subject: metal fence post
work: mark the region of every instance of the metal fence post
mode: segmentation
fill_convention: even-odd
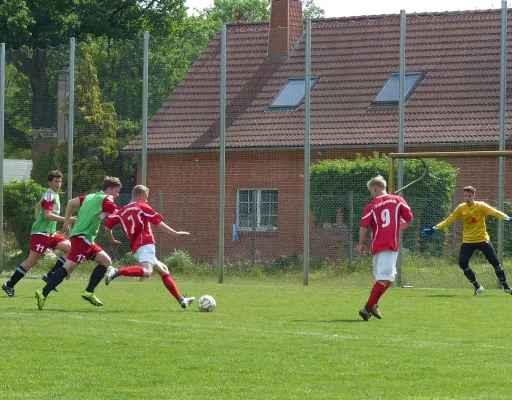
[[[354,209],[353,205],[354,199],[354,194],[351,190],[348,195],[348,209],[349,213],[348,222],[348,268],[349,272],[354,272],[353,259],[353,243],[354,237],[353,233],[354,225]]]
[[[73,152],[74,130],[74,108],[75,86],[75,38],[70,38],[70,47],[69,80],[70,81],[69,88],[68,122],[68,170],[67,195],[68,201],[73,198]]]
[[[221,61],[220,92],[220,128],[219,137],[220,141],[219,146],[219,157],[220,161],[219,172],[219,232],[218,258],[219,270],[218,279],[218,283],[223,283],[224,279],[224,229],[225,207],[225,141],[226,119],[226,73],[227,51],[227,45],[226,41],[227,37],[227,31],[225,23],[222,28],[221,41]]]
[[[143,66],[143,87],[142,110],[142,130],[141,171],[141,179],[142,185],[147,186],[147,141],[148,109],[148,68],[149,38],[149,32],[145,31],[144,34]]]
[[[303,250],[303,285],[307,286],[309,281],[309,251],[310,239],[309,235],[310,197],[310,126],[311,104],[311,20],[309,17],[306,22],[305,63],[305,126],[304,149],[304,194],[303,223],[304,227]]]
[[[500,102],[499,135],[499,150],[504,152],[505,148],[506,112],[506,106],[507,96],[506,92],[507,88],[506,82],[507,76],[507,20],[508,15],[507,2],[506,0],[502,0],[501,37],[501,59],[500,82]],[[505,187],[505,157],[499,157],[499,172],[498,195],[498,209],[503,212],[504,210],[504,199],[505,195],[504,191]],[[498,218],[498,241],[497,245],[498,251],[498,259],[503,262],[504,246],[504,221]],[[498,279],[497,287],[501,289],[501,285]]]
[[[3,246],[3,227],[4,223],[3,212],[3,176],[4,154],[4,138],[5,130],[4,132],[5,112],[5,72],[6,68],[5,61],[5,43],[1,43],[0,46],[0,153],[2,161],[0,165],[0,181],[2,185],[2,190],[0,190],[0,203],[1,207],[0,212],[0,227],[2,227],[2,240],[0,240],[0,273],[3,272],[3,253],[4,255]]]

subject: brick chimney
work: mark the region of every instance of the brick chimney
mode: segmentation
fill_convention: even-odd
[[[272,0],[268,49],[268,58],[279,59],[287,59],[291,50],[303,32],[303,25],[302,4],[300,0]]]

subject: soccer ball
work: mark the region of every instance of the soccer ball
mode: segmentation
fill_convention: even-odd
[[[198,303],[198,309],[202,312],[213,312],[216,307],[216,303],[215,299],[211,296],[208,295],[204,295],[199,298]]]

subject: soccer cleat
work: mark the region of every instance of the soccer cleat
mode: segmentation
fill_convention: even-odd
[[[42,290],[36,290],[35,295],[36,300],[37,298],[37,303],[39,310],[42,310],[46,300],[46,297],[43,295]]]
[[[8,284],[4,284],[2,285],[2,289],[8,296],[9,297],[14,297],[15,295],[14,289],[6,285]]]
[[[103,306],[103,303],[94,295],[95,294],[90,292],[84,291],[82,295],[82,298],[87,301],[93,305],[98,307]]]
[[[505,293],[510,294],[512,295],[512,289],[509,287],[508,287],[504,289]]]
[[[376,304],[370,309],[370,313],[374,316],[379,319],[382,319],[382,315],[380,314],[379,309],[377,304]]]
[[[42,278],[42,280],[46,283],[48,283],[49,277],[47,275],[43,275]],[[58,292],[58,290],[56,286],[53,290],[52,288],[53,291]]]
[[[362,308],[359,312],[359,314],[364,321],[370,321],[372,315],[366,308]]]
[[[484,292],[484,288],[483,286],[479,286],[479,287],[475,289],[474,294],[476,296]]]
[[[185,309],[192,303],[194,302],[195,298],[195,297],[188,297],[181,296],[179,300],[179,302],[182,308]]]
[[[111,266],[110,265],[107,269],[105,280],[105,284],[109,286],[110,282],[118,276],[119,276],[119,270]]]

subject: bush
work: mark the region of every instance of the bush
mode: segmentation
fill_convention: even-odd
[[[179,273],[185,272],[194,268],[194,264],[193,260],[187,251],[181,250],[175,250],[172,254],[164,259],[164,264],[166,264],[170,271],[174,273],[178,272]]]
[[[30,178],[36,182],[44,187],[47,185],[48,181],[47,182],[49,172],[57,169],[54,161],[55,147],[51,147],[47,152],[40,154],[38,160],[34,164],[32,169]]]
[[[367,181],[379,174],[388,180],[389,158],[385,155],[380,155],[376,153],[371,157],[363,157],[358,154],[354,160],[341,159],[337,160],[325,160],[315,164],[311,168],[311,207],[316,225],[320,227],[325,223],[336,224],[339,212],[345,222],[349,222],[350,213],[358,222],[352,224],[352,230],[354,237],[358,237],[359,227],[359,220],[364,208],[371,198],[366,185]],[[419,241],[420,228],[443,221],[452,209],[452,195],[456,181],[457,169],[447,162],[427,158],[425,162],[428,168],[428,172],[425,177],[404,191],[403,196],[409,204],[415,216],[413,226],[404,232],[402,237],[404,246],[408,248],[436,254],[442,253],[445,240],[445,232],[440,232],[428,241]],[[422,163],[419,159],[404,160],[404,184],[409,183],[420,177],[425,169]]]
[[[21,250],[19,245],[13,233],[7,232],[3,232],[3,247],[4,253],[3,257],[4,269],[7,270],[12,270],[16,268],[19,264],[25,260],[26,254]]]
[[[22,251],[25,252],[28,250],[30,237],[31,227],[34,221],[34,209],[36,204],[39,200],[45,190],[45,188],[32,180],[26,180],[22,181],[14,181],[4,185],[4,218],[6,231],[12,232]]]
[[[117,260],[116,264],[120,267],[128,266],[139,265],[139,262],[135,257],[132,252],[125,252],[121,258]]]

